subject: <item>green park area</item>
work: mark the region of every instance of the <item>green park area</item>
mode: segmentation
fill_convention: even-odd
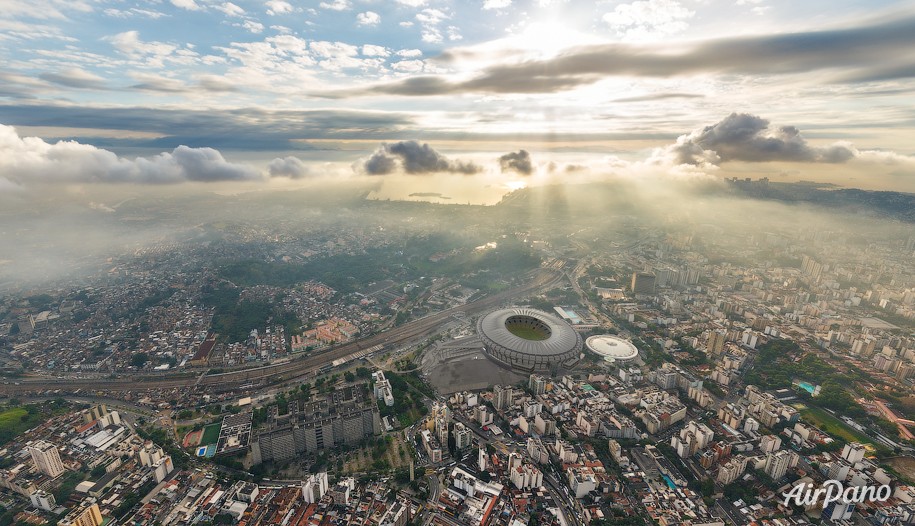
[[[221,428],[221,421],[220,423],[216,423],[205,426],[203,431],[203,435],[200,442],[201,446],[212,444],[216,444],[218,440]]]
[[[0,429],[7,429],[11,427],[16,426],[22,422],[22,417],[29,413],[24,408],[18,407],[14,407],[0,412]]]
[[[799,410],[802,419],[845,442],[858,442],[875,446],[873,440],[823,409],[798,403],[793,406]]]
[[[67,404],[62,400],[53,400],[47,402],[22,405],[10,405],[0,408],[0,446],[9,442],[27,430],[36,426],[45,421],[52,416],[67,410]]]

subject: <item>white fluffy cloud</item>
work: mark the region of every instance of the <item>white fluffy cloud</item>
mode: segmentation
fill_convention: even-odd
[[[171,3],[175,6],[183,9],[196,11],[203,9],[193,0],[171,0]]]
[[[418,49],[402,49],[398,51],[397,50],[396,55],[407,58],[414,58],[422,56],[422,51]]]
[[[442,22],[451,18],[449,14],[439,9],[430,8],[426,8],[415,15],[415,19],[422,25],[421,36],[422,41],[429,43],[439,43],[443,41],[442,33],[439,26]]]
[[[502,9],[511,6],[513,0],[484,0],[483,5],[483,10]]]
[[[263,24],[260,23],[253,20],[246,20],[240,25],[245,29],[254,34],[259,34],[263,32],[264,28]]]
[[[690,10],[675,0],[639,0],[628,4],[617,5],[613,12],[606,13],[603,17],[603,21],[627,39],[641,40],[654,37],[678,33],[689,27],[687,21],[695,15],[694,11]]]
[[[25,187],[36,184],[51,183],[127,183],[160,184],[193,181],[204,182],[257,180],[261,178],[257,171],[247,166],[233,163],[226,160],[219,151],[209,148],[193,148],[182,146],[152,157],[139,157],[133,160],[120,157],[110,151],[72,141],[61,141],[51,144],[38,137],[20,137],[14,127],[0,125],[0,187]]]
[[[375,26],[379,24],[381,20],[381,18],[379,14],[372,11],[366,11],[357,15],[357,24],[363,26]]]
[[[226,2],[221,4],[214,6],[217,10],[222,12],[228,16],[236,17],[240,17],[245,15],[245,10],[239,6],[231,2]]]
[[[273,16],[292,13],[294,11],[294,7],[289,3],[285,1],[281,0],[268,0],[265,5],[267,8],[267,14]]]
[[[374,45],[370,44],[362,45],[362,53],[364,56],[377,57],[386,57],[390,55],[390,51],[383,46]]]
[[[329,2],[322,2],[319,4],[321,8],[326,9],[337,11],[342,11],[350,9],[352,7],[349,0],[333,0]]]

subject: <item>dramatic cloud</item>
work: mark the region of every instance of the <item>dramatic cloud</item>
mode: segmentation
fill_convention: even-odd
[[[131,160],[120,157],[109,151],[73,141],[62,141],[52,144],[36,137],[20,137],[13,127],[0,125],[0,179],[21,186],[54,182],[77,183],[132,183],[159,184],[163,183],[256,180],[260,178],[259,174],[251,168],[226,161],[218,151],[210,148],[190,148],[185,146],[148,158],[141,157]]]
[[[365,173],[371,175],[384,175],[399,172],[404,172],[408,174],[456,173],[465,174],[473,174],[481,171],[481,167],[471,162],[451,160],[437,152],[427,144],[412,140],[390,144],[385,143],[369,158],[361,164],[361,170]]]
[[[313,173],[303,161],[296,157],[292,156],[288,156],[284,158],[277,158],[271,161],[268,165],[268,173],[270,177],[282,177],[294,179],[301,179],[313,176]]]
[[[529,153],[523,149],[516,152],[511,152],[501,156],[498,160],[503,173],[512,171],[522,175],[529,175],[533,173],[533,167]]]
[[[866,163],[889,165],[912,164],[913,158],[893,153],[870,150],[859,150],[849,143],[839,142],[826,147],[819,147],[810,145],[795,126],[774,126],[766,119],[754,115],[733,113],[717,123],[693,131],[678,138],[675,144],[655,151],[652,157],[653,162],[667,162],[676,165],[716,166],[729,161],[762,162],[844,163],[853,160]]]
[[[770,35],[726,38],[679,44],[675,47],[641,44],[604,44],[579,46],[551,58],[500,63],[484,69],[474,77],[466,80],[452,80],[443,76],[423,76],[341,92],[333,96],[388,94],[411,96],[427,96],[474,92],[491,93],[546,93],[567,90],[614,76],[655,77],[662,78],[710,73],[744,75],[784,75],[827,71],[826,81],[845,82],[910,78],[915,76],[915,64],[908,54],[901,54],[898,50],[915,48],[915,18],[911,17],[861,27]],[[447,61],[462,54],[460,49],[442,54],[441,60]]]
[[[710,164],[714,165],[729,161],[765,162],[771,161],[818,162],[845,162],[854,156],[852,150],[842,144],[826,148],[811,147],[801,135],[798,129],[792,126],[772,126],[768,120],[753,115],[732,113],[718,123],[696,130],[689,134],[679,137],[676,144],[668,148],[668,152],[672,153],[676,164],[691,164],[695,165]]]

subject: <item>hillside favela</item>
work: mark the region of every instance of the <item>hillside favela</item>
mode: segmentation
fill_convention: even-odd
[[[915,526],[915,105],[915,5],[908,1],[654,0],[327,0],[0,0],[0,526],[671,526]]]

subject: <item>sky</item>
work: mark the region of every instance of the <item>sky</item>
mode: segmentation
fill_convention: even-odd
[[[384,180],[376,197],[393,197],[473,185],[473,200],[492,201],[509,190],[530,185],[624,177],[657,181],[674,178],[768,177],[775,181],[808,180],[858,188],[915,192],[915,2],[828,0],[653,0],[576,2],[572,0],[330,0],[315,2],[265,0],[0,0],[0,193],[21,195],[61,186],[180,184],[186,182],[291,186],[307,181],[360,178]]]

